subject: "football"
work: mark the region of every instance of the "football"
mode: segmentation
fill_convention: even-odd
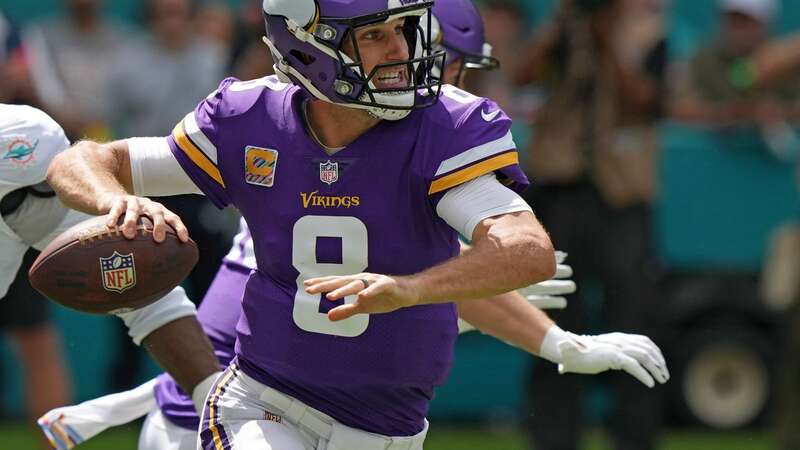
[[[147,217],[141,217],[137,225],[137,236],[133,239],[125,239],[119,227],[107,227],[105,216],[98,216],[77,224],[54,239],[40,254],[29,270],[29,278],[32,286],[47,297],[60,304],[79,311],[91,313],[120,313],[143,307],[157,300],[174,288],[188,275],[198,261],[198,248],[192,240],[182,243],[173,229],[169,227],[164,241],[160,243],[154,242],[152,234],[152,223]]]

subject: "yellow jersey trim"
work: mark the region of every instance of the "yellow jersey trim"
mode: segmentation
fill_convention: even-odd
[[[197,166],[215,181],[224,188],[225,185],[218,167],[188,138],[184,128],[183,121],[177,124],[173,130],[173,136],[178,146],[189,158]]]
[[[510,165],[518,164],[518,155],[516,151],[510,151],[485,160],[479,163],[457,171],[433,181],[430,186],[428,194],[431,195],[448,189],[483,175]]]

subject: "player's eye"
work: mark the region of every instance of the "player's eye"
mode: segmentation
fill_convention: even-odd
[[[380,30],[374,29],[373,30],[369,30],[364,32],[361,36],[362,41],[363,40],[372,41],[377,40],[380,38],[381,34]]]

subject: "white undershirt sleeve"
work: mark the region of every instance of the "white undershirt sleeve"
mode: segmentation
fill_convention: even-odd
[[[134,194],[140,196],[163,196],[185,194],[203,194],[200,190],[188,176],[173,155],[165,137],[137,137],[127,139],[131,168]]]
[[[484,219],[503,214],[525,211],[532,211],[529,205],[517,194],[500,183],[494,174],[486,174],[462,184],[447,191],[436,207],[437,214],[447,223],[466,238],[471,239],[475,227]]]

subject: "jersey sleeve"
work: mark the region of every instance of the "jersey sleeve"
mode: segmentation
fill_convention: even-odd
[[[231,201],[225,185],[218,157],[218,148],[222,148],[221,126],[224,118],[220,112],[225,102],[225,96],[231,83],[236,82],[235,78],[226,78],[220,85],[218,89],[201,102],[193,111],[188,114],[176,125],[168,139],[168,143],[175,158],[186,173],[202,192],[219,208],[225,208]]]
[[[7,193],[21,187],[30,186],[40,183],[45,180],[48,166],[55,156],[69,147],[69,142],[63,130],[52,118],[42,111],[32,107],[20,105],[0,105],[0,197]]]
[[[437,145],[440,156],[429,169],[429,179],[428,194],[438,196],[450,189],[486,174],[494,173],[500,182],[511,189],[520,192],[530,184],[519,165],[517,148],[511,133],[511,120],[492,100],[474,98],[462,114],[457,115],[454,128],[449,132],[440,132]]]

